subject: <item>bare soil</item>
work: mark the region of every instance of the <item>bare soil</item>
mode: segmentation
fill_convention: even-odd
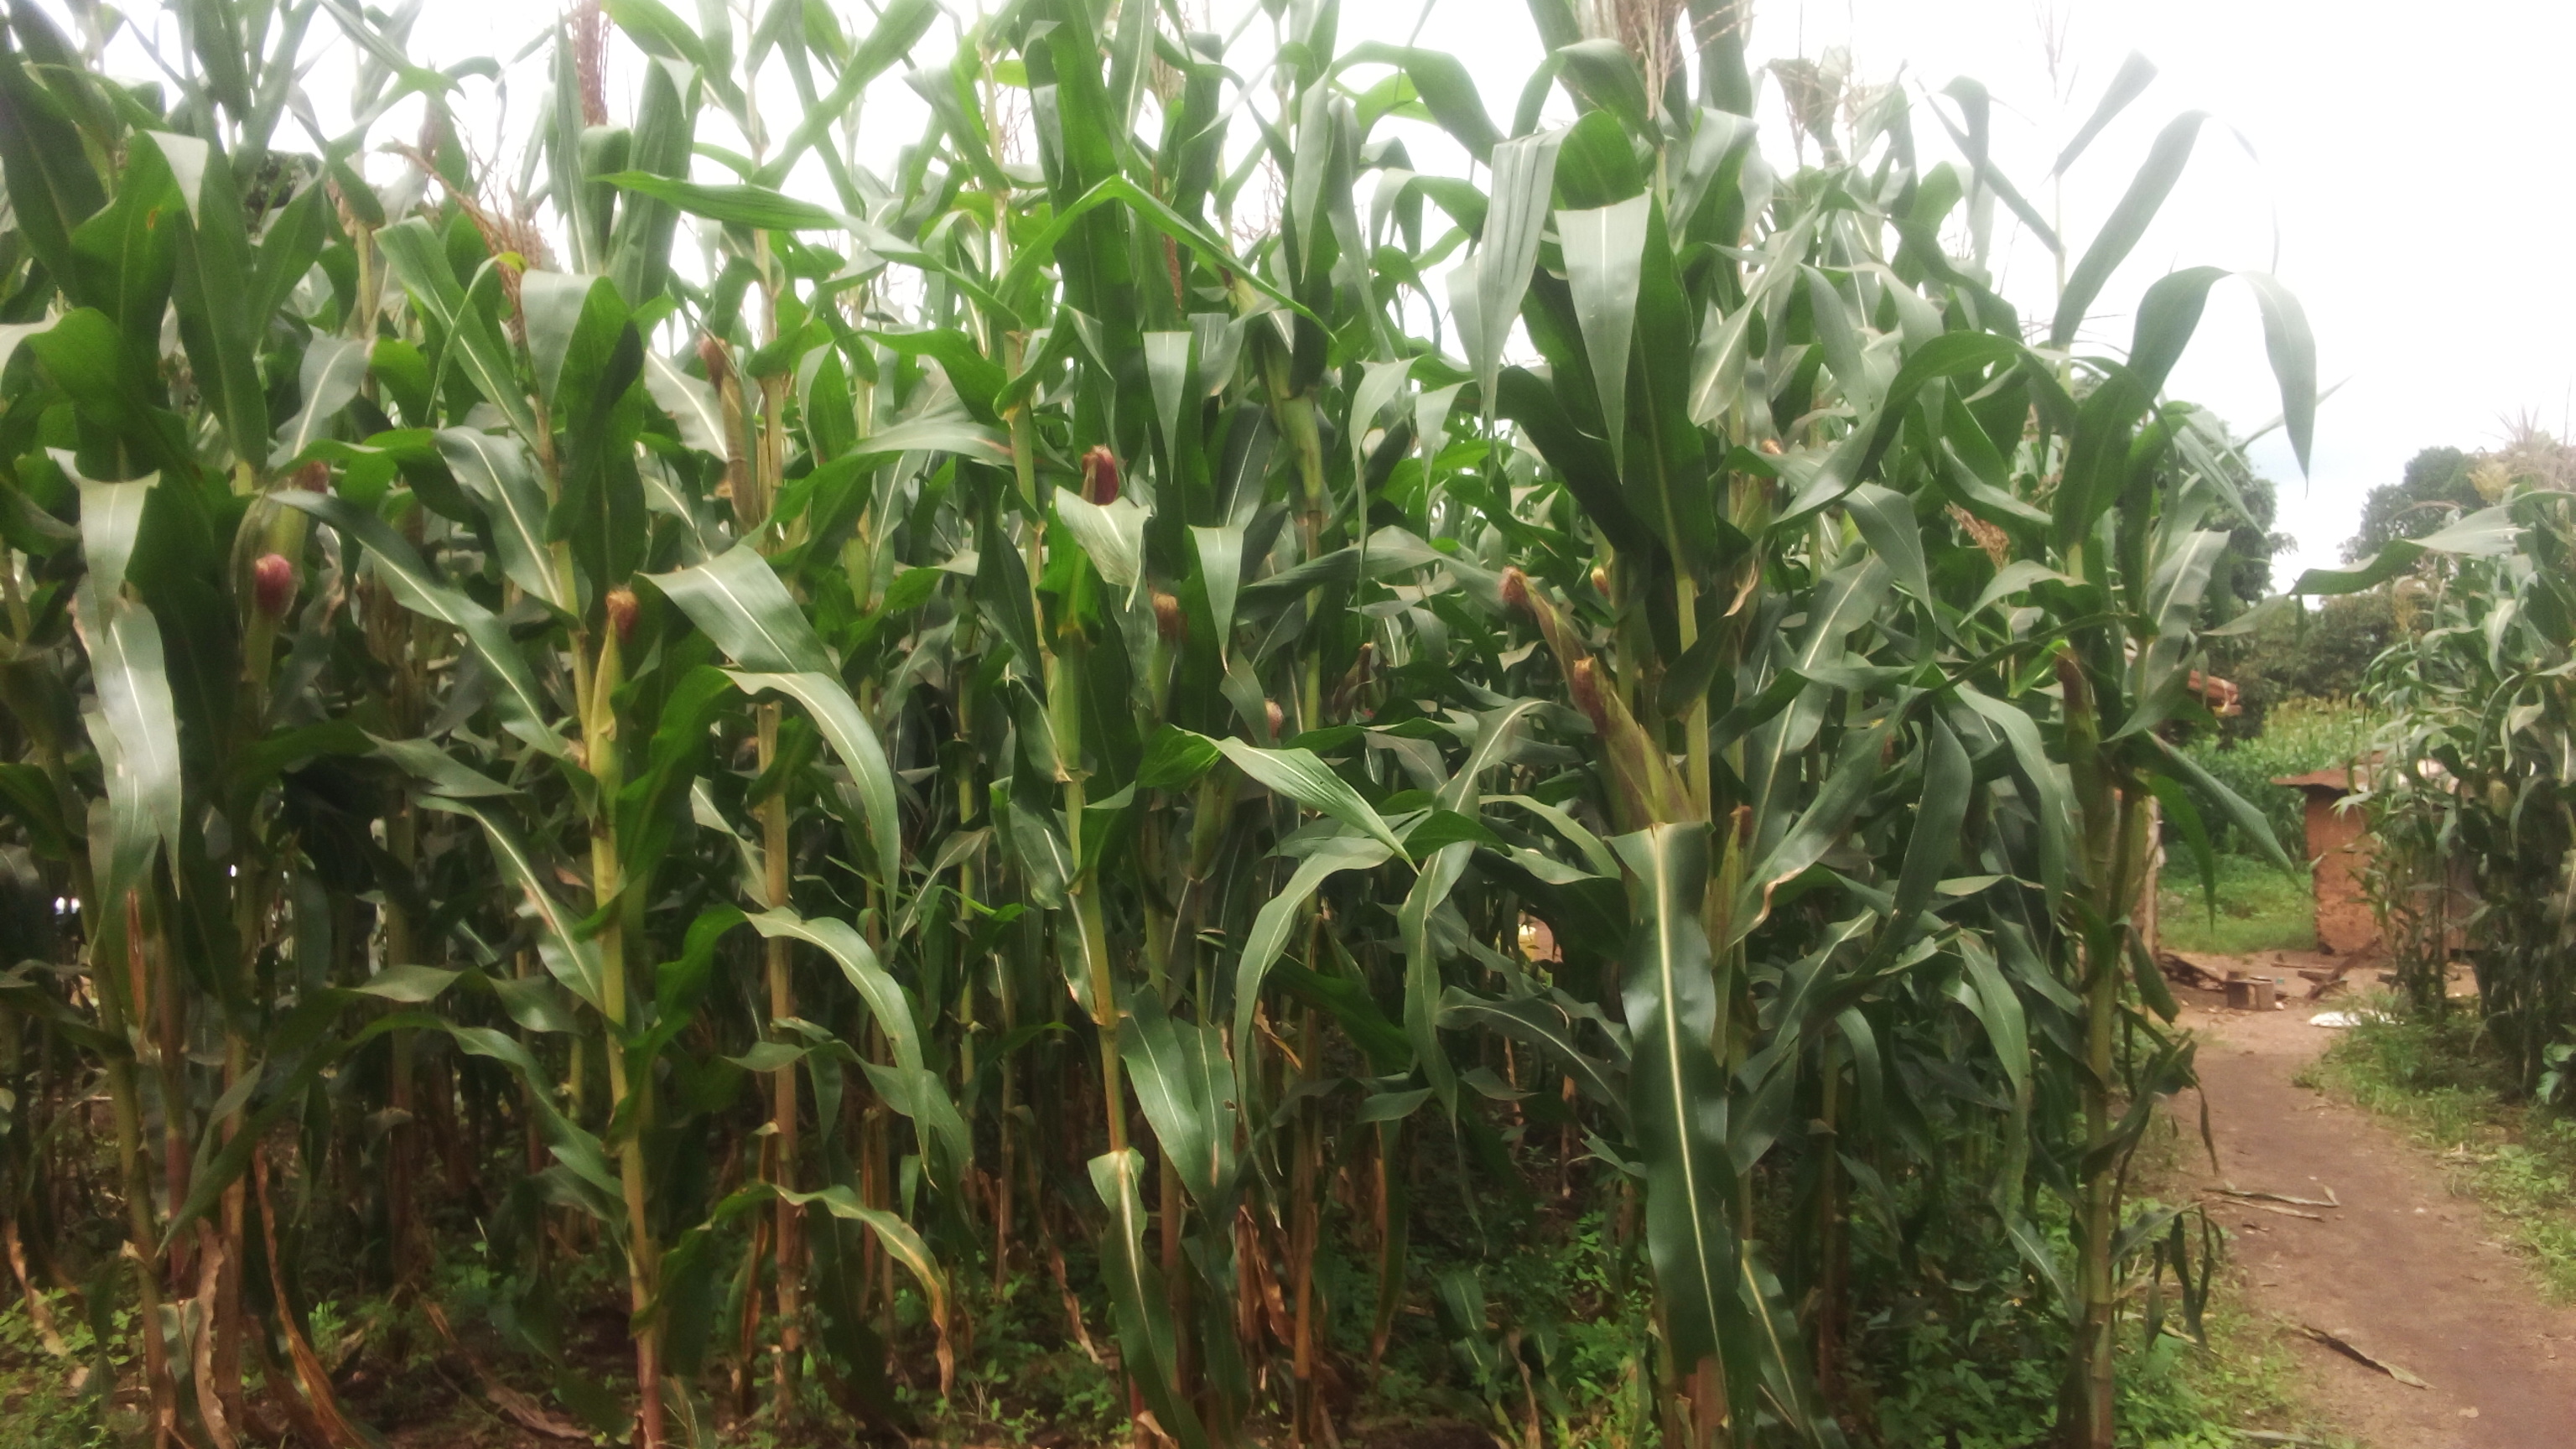
[[[2187,992],[2183,1022],[2205,1036],[2198,1060],[2219,1169],[2194,1145],[2188,1169],[2234,1241],[2234,1254],[2253,1308],[2281,1323],[2305,1371],[2305,1394],[2319,1414],[2376,1449],[2549,1449],[2576,1444],[2576,1311],[2547,1303],[2534,1276],[2502,1243],[2506,1231],[2478,1203],[2452,1193],[2436,1160],[2369,1115],[2292,1081],[2336,1035],[2309,1019],[2350,1002],[2307,1003],[2295,967],[2332,965],[2332,958],[2268,952],[2250,967],[2291,979],[2287,1008],[2266,1012],[2227,1011],[2212,992]],[[2415,1388],[2303,1335],[2303,1328],[2321,1330],[2424,1380]],[[2339,1203],[2340,1207],[2256,1202],[2219,1195],[2228,1187]]]

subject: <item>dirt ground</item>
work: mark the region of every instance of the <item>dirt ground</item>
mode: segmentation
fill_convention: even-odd
[[[2252,1202],[2213,1195],[2214,1214],[2235,1236],[2235,1256],[2254,1308],[2285,1326],[2305,1372],[2302,1388],[2317,1412],[2375,1449],[2548,1449],[2576,1444],[2576,1311],[2549,1305],[2525,1266],[2501,1245],[2505,1229],[2472,1200],[2451,1194],[2439,1164],[2383,1124],[2291,1080],[2336,1034],[2309,1019],[2342,1003],[2311,1004],[2294,988],[2286,1009],[2257,1013],[2225,1010],[2211,993],[2189,992],[2182,1023],[2205,1033],[2198,1059],[2219,1165],[2215,1175],[2196,1143],[2187,1166],[2197,1184],[2340,1202],[2341,1207]],[[2302,1326],[2322,1330],[2424,1380],[2414,1388],[2298,1333]],[[2255,966],[2297,982],[2296,966],[2331,964],[2329,959],[2266,952]]]

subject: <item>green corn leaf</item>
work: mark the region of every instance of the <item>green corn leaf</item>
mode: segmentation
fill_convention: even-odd
[[[2349,569],[2312,569],[2304,572],[2288,592],[2300,595],[2337,595],[2373,588],[2412,569],[2427,554],[2477,558],[2503,556],[2514,552],[2520,545],[2524,530],[2515,522],[2510,505],[2500,505],[2471,513],[2450,525],[2420,539],[2394,539],[2366,561]]]
[[[1257,783],[1304,806],[1331,817],[1385,845],[1392,854],[1402,855],[1402,844],[1377,812],[1308,748],[1263,749],[1232,737],[1214,741],[1227,758]]]
[[[1029,798],[1027,791],[1012,790],[1003,818],[1009,841],[1032,899],[1042,908],[1053,909],[1063,906],[1066,888],[1079,872],[1057,812]]]
[[[1881,749],[1894,727],[1891,719],[1868,729],[1851,731],[1824,782],[1782,838],[1749,871],[1734,911],[1729,947],[1745,937],[1770,914],[1772,892],[1819,861],[1848,828],[1878,781]]]
[[[1001,299],[1021,297],[1058,247],[1090,213],[1115,201],[1158,231],[1195,252],[1208,265],[1231,272],[1256,291],[1293,312],[1312,317],[1307,309],[1257,271],[1236,259],[1221,241],[1121,175],[1106,177],[1059,212],[1042,232],[1022,243],[1009,271],[992,288]]]
[[[1908,352],[1882,401],[1868,449],[1853,476],[1857,478],[1876,466],[1901,429],[1906,412],[1923,387],[1934,380],[1952,378],[2016,360],[2025,355],[2025,349],[2013,338],[1982,332],[1950,332]]]
[[[909,356],[927,356],[938,362],[964,406],[978,422],[997,427],[1002,421],[992,402],[1009,380],[1000,364],[986,356],[975,341],[956,328],[927,328],[908,331],[873,331],[867,334],[893,351]]]
[[[1221,1036],[1211,1025],[1172,1018],[1149,992],[1141,996],[1119,1025],[1119,1050],[1147,1120],[1194,1203],[1209,1213],[1231,1193],[1236,1167],[1233,1116],[1236,1079]]]
[[[1395,66],[1402,70],[1432,118],[1479,163],[1490,163],[1492,149],[1505,139],[1485,110],[1478,86],[1465,64],[1447,52],[1366,42],[1346,50],[1335,60],[1336,68],[1375,63]]]
[[[837,675],[837,665],[765,557],[746,542],[693,567],[647,577],[738,665],[754,672]]]
[[[2148,588],[2147,617],[2157,632],[2137,657],[2132,713],[2109,738],[2120,739],[2162,723],[2179,705],[2186,686],[2189,660],[2195,641],[2194,628],[2212,574],[2229,546],[2231,535],[2213,529],[2189,532],[2162,550]]]
[[[2194,145],[2204,114],[2190,111],[2169,124],[2155,141],[2144,164],[2092,243],[2069,276],[2051,326],[2050,345],[2057,349],[2071,346],[2088,310],[2119,265],[2132,252],[2179,178]]]
[[[676,423],[683,446],[721,459],[728,453],[722,409],[715,388],[706,381],[683,373],[674,363],[656,354],[647,354],[643,380],[655,404]]]
[[[575,601],[568,595],[545,537],[546,508],[541,484],[526,449],[516,439],[463,428],[447,428],[436,434],[437,450],[462,487],[481,505],[506,575],[524,591],[568,615],[575,612]]]
[[[1194,375],[1193,352],[1196,339],[1195,330],[1161,330],[1145,332],[1142,339],[1147,376],[1166,456],[1176,473],[1181,467],[1183,404],[1192,395]]]
[[[2161,392],[2173,366],[2180,360],[2204,310],[2208,290],[2227,273],[2215,267],[2196,267],[2169,274],[2150,285],[2139,304],[2132,343],[2126,365],[2146,393]]]
[[[2213,923],[2218,909],[2215,855],[2204,820],[2188,788],[2171,776],[2158,774],[2149,781],[2164,818],[2177,825],[2203,888],[2207,910]]]
[[[390,740],[370,734],[366,736],[373,746],[373,752],[429,788],[429,793],[467,799],[511,796],[519,793],[512,787],[490,778],[427,739]]]
[[[1252,1084],[1254,1022],[1265,978],[1285,947],[1302,907],[1327,877],[1344,870],[1371,869],[1400,853],[1400,848],[1362,837],[1336,836],[1323,841],[1301,861],[1282,890],[1261,907],[1244,942],[1237,966],[1235,989],[1235,1034],[1238,1079],[1245,1083],[1247,1098]],[[1243,1107],[1249,1119],[1250,1103]]]
[[[505,729],[550,755],[563,756],[564,741],[547,722],[549,713],[525,659],[506,627],[491,612],[431,574],[411,545],[379,516],[335,496],[288,489],[271,494],[277,501],[311,514],[367,548],[372,566],[405,608],[458,628],[495,680],[494,706]]]
[[[2193,758],[2151,732],[2145,737],[2152,741],[2169,771],[2203,797],[2218,803],[2232,825],[2254,843],[2266,858],[2285,872],[2295,873],[2296,868],[2273,832],[2267,816],[2210,773]]]
[[[722,72],[723,66],[694,67],[668,60],[642,67],[642,92],[627,158],[635,173],[666,178],[684,177],[689,167],[697,118],[696,95],[702,75]],[[669,283],[669,258],[680,209],[648,193],[642,198],[623,198],[610,229],[607,268],[620,296],[637,307],[661,297]],[[590,188],[604,188],[615,184],[612,176],[592,175]]]
[[[1195,783],[1222,756],[1214,741],[1168,723],[1158,726],[1146,742],[1134,782],[1138,789],[1183,789]]]
[[[1824,272],[1810,265],[1801,268],[1819,345],[1823,352],[1826,366],[1844,394],[1856,407],[1866,410],[1873,402],[1869,371],[1863,359],[1863,339],[1844,296]]]
[[[526,320],[526,343],[540,398],[558,427],[574,427],[595,404],[594,393],[604,386],[616,386],[610,364],[630,315],[614,284],[604,277],[578,277],[556,272],[530,272],[520,280],[520,304]]]
[[[846,217],[832,209],[790,197],[770,186],[745,183],[704,184],[638,171],[622,171],[596,178],[599,182],[661,201],[689,214],[730,225],[782,232],[842,230]]]
[[[300,370],[299,388],[303,401],[300,410],[279,433],[266,462],[271,469],[282,469],[302,459],[308,446],[325,434],[331,422],[357,395],[370,365],[371,344],[354,339],[328,337],[316,338],[306,352]]]
[[[2301,305],[2290,291],[2268,273],[2244,272],[2240,274],[2254,291],[2262,317],[2266,349],[2282,399],[2281,421],[2303,473],[2309,471],[2318,398],[2315,342]]]
[[[1584,1050],[1577,1021],[1560,1002],[1546,997],[1486,998],[1454,986],[1442,993],[1437,1024],[1450,1030],[1490,1029],[1540,1048],[1572,1078],[1581,1092],[1610,1111],[1623,1132],[1627,1129],[1629,1074],[1625,1060],[1604,1060]]]
[[[190,363],[239,457],[262,462],[269,456],[270,419],[257,365],[258,338],[268,319],[250,315],[251,289],[244,284],[254,273],[252,250],[243,223],[242,203],[229,161],[197,138],[150,130],[145,136],[160,149],[186,203],[188,224],[181,232],[173,298]]]
[[[867,1008],[886,1039],[898,1069],[910,1074],[925,1067],[920,1036],[909,1001],[902,989],[884,969],[864,938],[846,922],[828,919],[806,919],[782,908],[749,917],[750,924],[765,938],[799,940],[822,949],[834,961]]]
[[[161,352],[162,326],[176,273],[178,218],[185,211],[176,181],[158,146],[131,146],[113,203],[72,230],[71,243],[78,272],[62,279],[63,292],[108,314],[133,350],[156,356]]]
[[[1993,1050],[2016,1092],[2023,1089],[2033,1066],[2023,1005],[1999,969],[1992,951],[1974,934],[1961,934],[1957,946],[1967,969],[1967,1004],[1984,1027]]]
[[[1889,927],[1873,957],[1882,961],[1892,958],[1911,933],[1915,920],[1928,906],[1956,856],[1974,785],[1974,771],[1965,750],[1948,723],[1935,714],[1927,716],[1923,729],[1923,781],[1889,917]]]
[[[1099,1240],[1099,1259],[1114,1309],[1127,1372],[1154,1411],[1159,1424],[1186,1449],[1203,1449],[1208,1441],[1196,1409],[1175,1387],[1177,1340],[1161,1275],[1143,1247],[1146,1217],[1140,1188],[1146,1173],[1144,1157],[1130,1148],[1093,1157],[1088,1165],[1091,1181],[1108,1212]]]
[[[604,967],[595,942],[582,934],[579,921],[557,902],[547,884],[549,872],[543,871],[513,828],[497,814],[477,800],[446,795],[424,796],[423,805],[472,818],[484,828],[496,860],[523,898],[523,910],[537,922],[539,958],[556,980],[596,1010],[607,1011]]]
[[[1544,701],[1532,698],[1513,701],[1504,707],[1478,715],[1477,733],[1457,771],[1437,794],[1442,808],[1473,817],[1481,808],[1479,785],[1484,774],[1504,762],[1523,725],[1546,706]]]
[[[1645,1221],[1648,1251],[1675,1363],[1694,1365],[1713,1355],[1733,1359],[1750,1334],[1737,1288],[1739,1248],[1725,1214],[1734,1196],[1734,1165],[1708,1105],[1726,1098],[1725,1073],[1710,1046],[1716,1023],[1717,998],[1708,945],[1698,920],[1707,879],[1707,834],[1705,825],[1663,825],[1610,842],[1641,886],[1640,912],[1625,961],[1622,997],[1635,1045],[1629,1081],[1630,1118],[1647,1173]]]
[[[99,717],[113,740],[100,742],[116,839],[112,857],[123,865],[116,878],[127,881],[148,863],[150,842],[159,841],[176,871],[183,844],[183,783],[177,719],[159,625],[150,610],[131,600],[84,598],[74,609],[99,703]],[[91,484],[89,488],[141,486]]]
[[[1925,557],[1921,527],[1910,498],[1874,484],[1862,484],[1845,497],[1844,504],[1871,549],[1888,564],[1896,582],[1927,606],[1935,602]]]
[[[1568,281],[1608,434],[1614,467],[1624,468],[1629,346],[1636,319],[1642,254],[1646,241],[1653,198],[1642,193],[1604,207],[1556,213]]]
[[[2051,169],[2051,176],[2062,175],[2112,121],[2153,82],[2158,73],[2157,67],[2143,55],[2133,51],[2126,58],[2091,115],[2060,153]]]
[[[696,33],[675,13],[656,0],[603,0],[602,9],[647,55],[683,61],[699,69],[709,69],[709,55]]]
[[[875,848],[879,883],[891,893],[901,885],[902,827],[893,773],[875,729],[835,673],[732,671],[731,678],[747,694],[755,696],[772,691],[787,695],[803,706],[856,784],[869,836]]]
[[[1520,312],[1550,206],[1555,165],[1563,134],[1551,132],[1543,135],[1515,137],[1494,147],[1492,199],[1483,234],[1472,262],[1472,285],[1464,298],[1452,296],[1453,311],[1464,313],[1472,304],[1474,324],[1459,319],[1486,412],[1492,414],[1502,353],[1510,323]]]
[[[87,158],[78,130],[60,101],[31,75],[22,55],[0,51],[0,172],[4,174],[13,217],[38,259],[58,279],[76,276],[71,231],[107,205],[106,190]]]
[[[1584,103],[1609,111],[1636,137],[1655,138],[1654,107],[1636,63],[1622,42],[1614,38],[1595,38],[1560,47],[1553,52],[1561,67],[1560,75],[1570,91]]]
[[[892,0],[877,12],[877,22],[841,68],[833,90],[809,108],[778,146],[759,176],[766,185],[780,185],[806,151],[825,137],[832,122],[851,113],[851,106],[869,82],[906,57],[941,14],[937,0]]]
[[[2066,892],[2073,868],[2072,824],[2075,814],[2073,794],[2062,767],[2050,758],[2036,722],[2026,711],[1963,684],[1957,689],[1958,698],[1997,730],[2012,753],[2017,780],[2032,796],[2030,812],[2037,831],[2044,886],[2053,898]]]
[[[375,239],[417,308],[436,325],[446,340],[439,370],[451,365],[463,369],[478,391],[500,411],[522,438],[533,440],[537,430],[533,413],[502,338],[479,308],[469,303],[465,289],[458,284],[440,240],[427,221],[414,216],[378,232]]]
[[[1942,114],[1940,120],[1969,161],[1978,182],[1997,196],[2052,254],[2063,255],[2063,245],[2053,229],[1992,161],[1989,144],[1990,97],[1982,83],[1962,76],[1943,88],[1942,93],[1959,103],[1967,123],[1964,129]],[[1984,263],[1985,240],[1981,229],[1976,245],[1978,262]]]
[[[1242,577],[1244,533],[1240,527],[1230,525],[1218,527],[1191,527],[1190,533],[1200,565],[1221,665],[1229,658],[1235,610]]]
[[[799,1206],[821,1206],[834,1217],[864,1225],[890,1257],[902,1265],[923,1291],[923,1303],[937,1333],[943,1394],[953,1367],[953,1352],[949,1340],[950,1317],[947,1279],[924,1240],[903,1219],[890,1212],[865,1206],[848,1186],[836,1184],[811,1193],[769,1188],[776,1196]]]
[[[1136,504],[1123,497],[1099,506],[1071,491],[1059,488],[1053,498],[1056,516],[1107,584],[1129,592],[1140,586],[1143,578],[1145,529],[1148,515]]]
[[[1475,853],[1476,845],[1463,841],[1438,848],[1423,865],[1398,912],[1399,935],[1406,960],[1404,1022],[1418,1065],[1449,1114],[1456,1111],[1457,1075],[1437,1035],[1437,1018],[1443,990],[1433,916],[1446,902]]]

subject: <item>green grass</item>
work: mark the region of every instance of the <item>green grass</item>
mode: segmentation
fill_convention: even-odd
[[[103,1408],[97,1394],[70,1386],[81,1369],[96,1367],[94,1332],[70,1294],[49,1291],[45,1296],[66,1356],[57,1357],[41,1339],[22,1298],[8,1294],[0,1311],[0,1449],[102,1449],[115,1444],[140,1441],[146,1427],[141,1416],[129,1407]],[[115,1327],[122,1331],[127,1311],[118,1310]]]
[[[2372,1002],[2388,1014],[2384,1020],[2366,1020],[2346,1033],[2300,1078],[2396,1123],[2450,1168],[2458,1185],[2506,1221],[2510,1242],[2533,1262],[2550,1293],[2561,1301],[2576,1301],[2576,1116],[2510,1099],[2513,1074],[2484,1041],[2475,1015],[2454,1012],[2436,1020],[2399,1015],[2392,1002]]]
[[[2288,1435],[2317,1449],[2365,1449],[2360,1442],[2319,1419],[2307,1393],[2312,1377],[2290,1347],[2291,1326],[2284,1320],[2249,1309],[2240,1275],[2222,1270],[2224,1280],[2217,1289],[2205,1321],[2209,1343],[2182,1356],[2180,1378],[2223,1443],[2256,1443],[2243,1437],[2246,1431]]]
[[[2224,853],[2215,857],[2217,911],[2214,920],[2198,872],[2186,850],[2169,848],[2160,879],[2158,923],[2163,946],[2187,952],[2238,955],[2268,950],[2313,950],[2315,941],[2312,883],[2306,868],[2287,875],[2272,864],[2247,855]]]

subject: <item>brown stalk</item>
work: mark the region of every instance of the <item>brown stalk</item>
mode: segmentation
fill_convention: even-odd
[[[273,1300],[281,1334],[285,1338],[294,1370],[294,1377],[308,1403],[297,1399],[295,1393],[276,1375],[267,1375],[271,1393],[302,1431],[307,1427],[330,1449],[361,1449],[368,1441],[338,1405],[329,1374],[303,1332],[292,1307],[276,1236],[275,1215],[269,1189],[269,1163],[264,1142],[253,1146],[252,1172],[260,1213]]]

